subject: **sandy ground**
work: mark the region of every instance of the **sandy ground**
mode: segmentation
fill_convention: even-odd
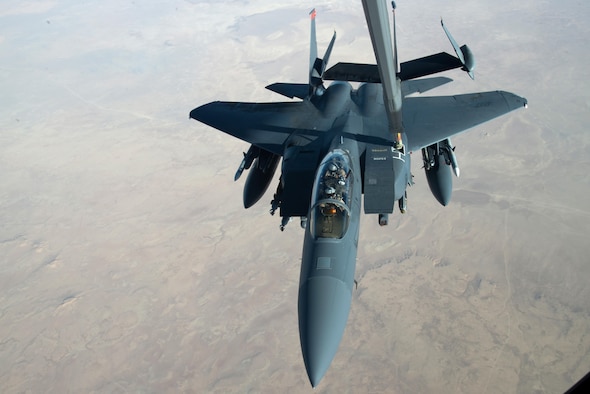
[[[0,345],[0,392],[311,392],[299,350],[296,307],[302,232],[295,222],[281,234],[278,218],[268,215],[270,191],[258,205],[246,211],[241,207],[243,179],[234,184],[233,176],[246,144],[188,119],[190,109],[212,100],[282,100],[263,87],[275,81],[305,82],[308,57],[308,11],[316,5],[320,53],[336,28],[339,34],[331,61],[374,61],[360,1],[257,4],[207,1],[125,2],[26,1],[0,7]],[[590,5],[569,0],[557,7],[545,1],[446,2],[444,6],[425,0],[398,5],[400,54],[405,60],[451,48],[439,26],[440,14],[459,42],[468,42],[478,60],[475,83],[458,71],[446,74],[457,81],[431,94],[445,94],[504,88],[529,98],[529,109],[492,122],[454,139],[461,168],[450,207],[440,207],[429,192],[418,156],[414,155],[415,185],[409,191],[409,213],[393,217],[389,227],[380,229],[374,216],[362,217],[357,268],[358,287],[341,347],[317,392],[417,393],[422,392],[562,392],[590,370],[590,270],[588,234],[590,178],[589,82]]]

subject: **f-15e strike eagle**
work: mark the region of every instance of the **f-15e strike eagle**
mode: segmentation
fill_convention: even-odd
[[[393,2],[393,36],[385,0],[362,0],[365,15],[377,64],[339,63],[325,70],[336,38],[335,32],[323,58],[317,57],[315,10],[311,12],[309,83],[273,83],[266,88],[296,101],[267,103],[211,102],[190,111],[190,117],[251,144],[235,176],[236,181],[245,169],[249,169],[243,196],[245,209],[251,207],[265,194],[282,156],[280,181],[271,204],[271,215],[280,210],[282,231],[292,217],[300,217],[304,235],[298,302],[300,342],[304,363],[312,386],[316,386],[325,374],[339,346],[346,324],[351,304],[358,243],[361,204],[366,214],[377,214],[380,225],[386,225],[397,201],[401,214],[406,212],[407,187],[413,184],[410,163],[411,153],[421,151],[428,184],[435,198],[444,206],[451,198],[452,185],[451,170],[459,177],[459,169],[450,137],[528,104],[526,99],[505,91],[496,91],[436,97],[409,97],[413,93],[421,93],[453,80],[443,77],[419,78],[460,67],[473,79],[474,57],[467,45],[459,46],[441,21],[442,26],[453,47],[456,57],[444,52],[405,62],[398,63],[395,27],[395,6]],[[349,82],[361,83],[355,90]],[[326,89],[325,80],[334,80]]]

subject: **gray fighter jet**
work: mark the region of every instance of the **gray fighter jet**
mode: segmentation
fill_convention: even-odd
[[[315,387],[323,377],[336,353],[346,325],[353,291],[361,206],[366,214],[376,214],[380,225],[386,225],[397,200],[400,213],[406,212],[406,188],[413,183],[410,165],[411,153],[421,151],[428,184],[435,198],[444,206],[450,201],[452,186],[451,170],[459,177],[459,169],[450,137],[518,108],[526,106],[526,99],[507,92],[495,91],[450,96],[422,97],[414,95],[452,81],[445,77],[420,78],[459,67],[473,78],[474,57],[467,45],[459,46],[441,21],[442,26],[454,49],[456,57],[444,52],[405,62],[398,63],[395,30],[395,6],[393,2],[393,35],[385,0],[362,0],[377,64],[339,63],[326,71],[327,64],[336,38],[335,33],[322,59],[317,56],[315,25],[316,11],[311,12],[311,40],[308,83],[273,83],[266,88],[297,101],[266,103],[212,102],[191,110],[190,117],[251,144],[235,176],[236,181],[245,169],[250,169],[244,188],[244,207],[249,208],[264,195],[282,158],[280,181],[272,200],[270,212],[280,211],[282,231],[292,217],[300,217],[304,235],[298,305],[300,340],[303,358],[311,384]],[[349,82],[360,83],[355,90]],[[334,80],[326,89],[325,80]]]

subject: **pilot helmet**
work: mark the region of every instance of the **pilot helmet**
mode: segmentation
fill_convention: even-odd
[[[334,163],[330,163],[328,169],[333,172],[335,172],[338,168]]]
[[[322,214],[325,216],[335,216],[337,213],[337,209],[335,205],[333,204],[327,204],[323,206],[322,207]]]
[[[328,195],[333,195],[335,193],[335,189],[332,187],[327,187],[325,190],[325,194]]]

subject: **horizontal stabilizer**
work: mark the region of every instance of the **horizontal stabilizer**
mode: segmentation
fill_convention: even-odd
[[[309,84],[293,83],[274,83],[267,86],[265,88],[282,95],[286,97],[292,98],[296,97],[301,99],[305,99],[308,95],[309,91]]]
[[[403,81],[413,79],[445,71],[463,67],[463,65],[459,59],[445,52],[440,53],[401,63],[399,77]],[[381,83],[377,65],[370,64],[348,63],[341,62],[328,69],[324,74],[324,79],[329,80],[339,80],[355,82]]]
[[[371,64],[350,63],[340,62],[324,72],[324,79],[331,80],[376,83],[381,83],[381,82],[377,65]]]
[[[401,63],[401,70],[399,76],[401,80],[409,80],[457,68],[461,68],[463,65],[459,59],[445,52],[441,52],[439,53]]]

